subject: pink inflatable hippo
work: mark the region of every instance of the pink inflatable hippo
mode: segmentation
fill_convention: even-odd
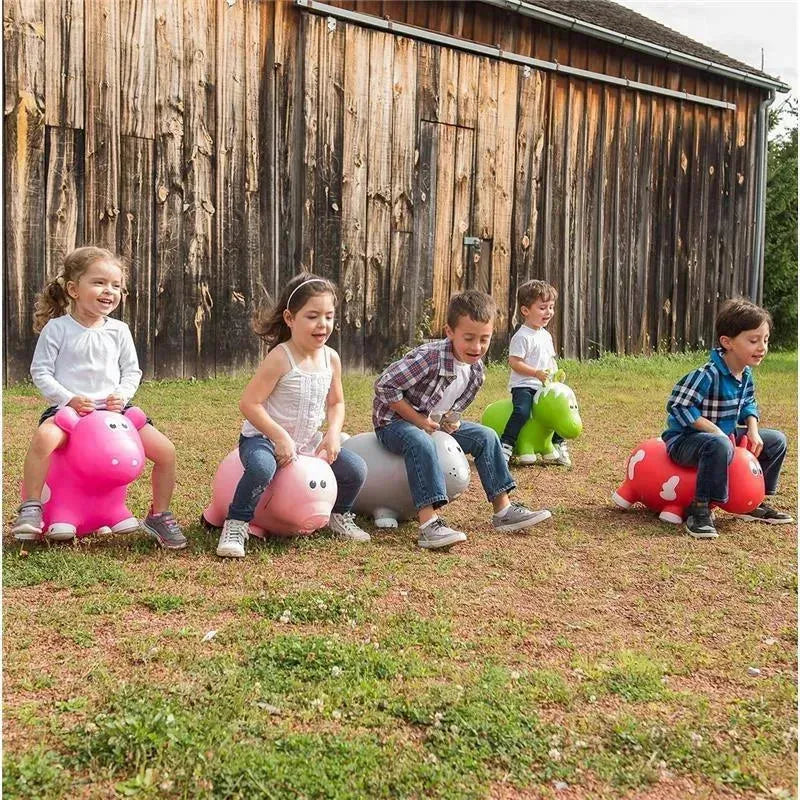
[[[635,447],[627,461],[625,481],[612,496],[613,503],[626,510],[638,500],[651,510],[659,512],[659,519],[666,522],[678,524],[684,520],[686,508],[694,498],[696,479],[696,469],[679,466],[668,457],[665,443],[659,438],[647,439]],[[757,458],[747,449],[748,439],[744,436],[736,447],[729,468],[729,501],[718,506],[732,514],[744,514],[757,506],[763,501],[765,494],[763,472]]]
[[[107,528],[116,533],[133,531],[139,527],[139,522],[126,506],[127,487],[144,471],[145,457],[138,430],[146,424],[146,416],[141,409],[132,406],[124,414],[98,410],[81,417],[73,408],[64,407],[55,414],[54,421],[68,435],[66,443],[52,454],[43,492],[43,522],[49,538],[67,540]]]
[[[327,524],[337,496],[337,483],[331,468],[325,460],[314,456],[299,455],[294,461],[279,469],[259,500],[249,529],[253,535],[262,537],[267,533],[280,536],[308,535]],[[223,460],[217,470],[212,485],[212,500],[201,516],[203,523],[220,528],[224,522],[237,485],[244,471],[239,456],[238,449],[233,449]]]

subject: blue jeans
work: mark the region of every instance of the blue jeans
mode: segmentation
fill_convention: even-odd
[[[376,430],[376,436],[383,446],[392,453],[403,456],[412,497],[417,510],[428,506],[437,508],[447,503],[445,478],[437,459],[436,450],[430,435],[406,420],[397,419]],[[477,423],[462,421],[458,430],[451,434],[465,452],[473,456],[483,487],[490,501],[502,493],[510,491],[516,487],[503,455],[499,438],[493,430]]]
[[[273,442],[264,436],[240,437],[239,444],[239,455],[244,468],[244,473],[238,484],[228,511],[228,518],[248,522],[252,520],[259,498],[274,476],[278,468]],[[333,509],[334,514],[349,512],[366,478],[367,466],[363,459],[355,453],[345,450],[341,450],[338,457],[331,465],[338,487],[337,499]]]
[[[714,434],[691,430],[673,434],[665,433],[664,438],[670,458],[677,464],[697,467],[695,501],[707,503],[711,502],[722,503],[728,501],[728,468],[733,456],[733,446],[730,440]],[[764,445],[758,459],[764,473],[765,495],[774,495],[777,489],[778,479],[787,448],[786,436],[780,431],[769,429],[759,429]],[[737,444],[746,431],[741,427],[736,430]]]
[[[521,430],[530,417],[534,397],[540,389],[529,387],[515,387],[511,389],[513,411],[500,438],[502,443],[514,446]],[[554,430],[552,438],[553,444],[557,444],[565,440]]]

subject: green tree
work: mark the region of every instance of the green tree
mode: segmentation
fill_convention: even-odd
[[[763,302],[772,314],[775,322],[772,338],[774,345],[797,347],[797,294],[798,264],[797,260],[798,182],[798,146],[797,103],[785,102],[780,108],[770,113],[770,130],[774,129],[781,121],[792,121],[791,129],[771,139],[768,144],[768,166],[766,200],[766,225]]]

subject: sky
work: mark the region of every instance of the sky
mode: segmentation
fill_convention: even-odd
[[[791,85],[793,97],[797,98],[800,85],[798,78],[798,3],[793,0],[769,0],[736,2],[732,0],[674,0],[667,2],[660,0],[615,0],[620,4],[630,8],[691,38],[755,68],[761,69],[761,49],[765,52],[763,71]],[[775,106],[786,100],[786,95],[778,93]]]

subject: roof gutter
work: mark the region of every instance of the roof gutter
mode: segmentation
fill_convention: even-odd
[[[790,87],[785,83],[763,76],[755,75],[742,70],[678,51],[587,22],[571,16],[545,9],[525,0],[480,0],[484,3],[509,10],[560,27],[592,37],[602,39],[623,47],[629,48],[671,61],[683,64],[741,82],[785,93],[790,91]]]

